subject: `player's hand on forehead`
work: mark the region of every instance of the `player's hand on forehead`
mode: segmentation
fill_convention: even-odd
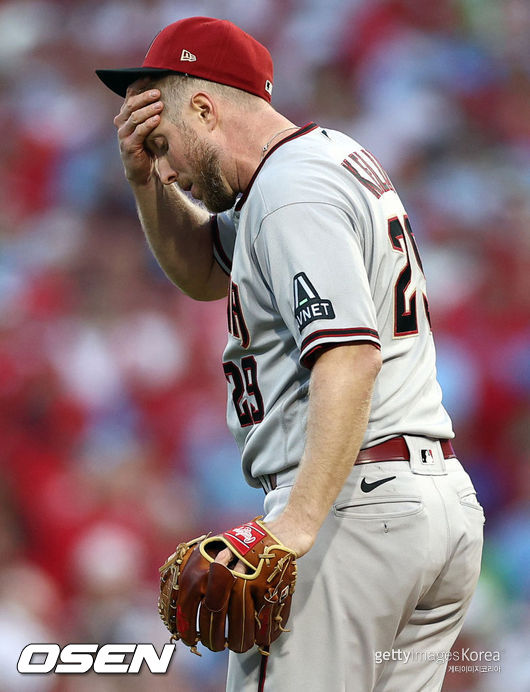
[[[147,78],[136,81],[128,87],[125,98],[119,113],[114,119],[114,123],[117,129],[121,156],[127,177],[131,183],[140,184],[146,184],[152,175],[154,169],[152,156],[146,146],[146,139],[160,123],[160,115],[164,107],[160,99],[160,91],[155,88],[149,88],[150,82]]]
[[[133,83],[127,90],[125,99],[119,113],[114,120],[114,124],[118,129],[125,126],[124,134],[129,135],[134,129],[150,120],[149,125],[159,122],[158,116],[164,107],[160,99],[160,90],[153,88],[146,88],[149,84],[148,80],[143,79]]]

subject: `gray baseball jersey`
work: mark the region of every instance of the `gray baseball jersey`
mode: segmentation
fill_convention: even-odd
[[[376,380],[369,421],[362,446],[369,447],[394,436],[406,434],[445,439],[454,437],[450,420],[441,402],[441,391],[436,379],[434,344],[430,326],[424,274],[408,216],[390,180],[373,155],[348,136],[309,123],[273,147],[261,163],[234,210],[212,217],[215,258],[231,279],[228,300],[228,337],[223,366],[228,385],[228,424],[238,444],[247,482],[259,487],[258,477],[295,467],[301,459],[305,442],[310,368],[320,350],[338,344],[368,342],[381,349],[383,366]]]

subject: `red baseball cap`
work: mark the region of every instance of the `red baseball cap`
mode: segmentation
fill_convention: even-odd
[[[148,75],[154,76],[172,73],[186,74],[240,89],[258,96],[270,103],[273,83],[273,63],[269,51],[254,38],[229,21],[205,17],[191,17],[172,23],[160,31],[151,44],[141,67],[117,69],[99,69],[95,72],[107,87],[124,98],[128,86],[139,78]]]

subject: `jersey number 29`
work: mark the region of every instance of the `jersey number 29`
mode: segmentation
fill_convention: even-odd
[[[257,381],[257,363],[253,356],[247,356],[241,359],[241,366],[242,372],[234,362],[230,361],[223,363],[223,367],[226,379],[233,384],[232,397],[235,408],[241,427],[244,427],[261,422],[264,414],[264,408],[262,396]]]

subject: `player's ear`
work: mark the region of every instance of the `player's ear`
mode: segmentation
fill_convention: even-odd
[[[218,117],[217,105],[210,95],[204,92],[197,92],[190,98],[190,106],[202,125],[206,126],[208,130],[213,130],[217,123]]]

